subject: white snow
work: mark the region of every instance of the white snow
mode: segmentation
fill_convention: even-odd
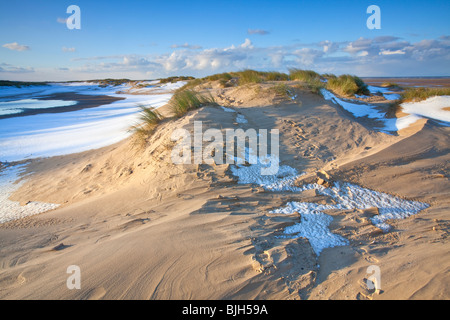
[[[429,118],[439,120],[439,121],[450,122],[450,111],[444,110],[444,108],[450,108],[450,96],[434,96],[422,101],[416,102],[407,102],[400,104],[404,112],[419,117]]]
[[[307,238],[318,256],[324,248],[344,245],[348,245],[348,240],[339,235],[333,234],[328,227],[332,220],[331,216],[327,215],[324,211],[331,210],[342,210],[378,208],[379,215],[372,217],[372,223],[379,228],[386,232],[391,228],[386,221],[393,219],[403,219],[426,209],[429,205],[421,202],[405,200],[388,194],[375,191],[345,182],[336,182],[333,187],[327,188],[317,184],[311,184],[300,186],[295,185],[295,181],[301,176],[296,169],[286,165],[280,165],[277,174],[271,175],[261,175],[261,168],[268,166],[266,159],[257,159],[256,163],[248,165],[239,165],[231,166],[231,173],[237,177],[240,184],[256,184],[271,192],[282,191],[299,192],[314,189],[319,193],[332,199],[335,204],[322,204],[306,202],[288,202],[284,207],[275,209],[271,213],[291,214],[297,211],[301,216],[301,221],[283,230],[286,235]]]
[[[278,161],[278,159],[272,159],[268,157],[264,159],[257,157],[257,163],[249,165],[236,165],[230,167],[232,174],[238,178],[238,183],[243,184],[256,184],[270,191],[293,191],[291,192],[299,191],[298,187],[294,186],[295,180],[302,175],[298,173],[296,169],[289,166],[283,165],[279,166],[277,174],[269,175],[262,175],[261,173],[263,168],[269,168],[272,160],[274,161]]]
[[[81,83],[63,84],[18,88],[9,88],[0,92],[0,96],[10,98],[12,93],[27,99],[59,92],[73,92],[81,94],[98,94],[126,98],[106,105],[70,112],[50,114],[39,114],[30,116],[0,119],[0,162],[8,162],[40,157],[46,157],[74,153],[102,147],[121,141],[131,134],[129,130],[131,126],[136,124],[139,120],[140,105],[151,106],[157,108],[162,106],[170,100],[172,93],[150,95],[116,94],[117,90],[127,88],[123,86],[109,87],[102,88],[96,85]],[[43,104],[49,100],[38,100]]]
[[[407,115],[402,117],[397,118],[393,118],[385,119],[385,130],[388,131],[398,131],[407,128],[414,123],[419,120],[423,118],[415,115]]]
[[[322,212],[321,210],[332,209],[325,206],[312,203],[302,202],[290,202],[283,208],[274,210],[270,213],[278,213],[291,214],[297,211],[301,216],[301,222],[288,227],[283,231],[288,235],[293,235],[297,237],[303,237],[308,239],[316,255],[319,256],[323,249],[331,247],[348,245],[350,241],[339,235],[335,234],[330,231],[329,226],[333,219],[332,217]]]
[[[317,255],[325,248],[348,244],[348,241],[342,237],[331,233],[328,227],[332,220],[330,216],[323,212],[327,210],[335,210],[368,209],[374,207],[378,208],[379,215],[374,216],[371,220],[373,224],[385,232],[391,228],[387,221],[393,219],[403,219],[415,214],[429,207],[428,204],[415,201],[405,200],[388,194],[375,191],[352,184],[344,182],[336,182],[334,186],[330,188],[326,188],[316,184],[306,185],[301,188],[301,191],[315,189],[318,193],[329,197],[335,201],[335,204],[330,204],[324,205],[315,203],[301,202],[289,202],[285,207],[273,210],[272,213],[278,213],[291,214],[297,211],[301,216],[301,222],[286,228],[285,233],[308,238],[313,248]]]
[[[367,117],[371,119],[375,119],[386,123],[385,113],[382,112],[376,109],[376,106],[368,104],[359,104],[348,102],[338,98],[333,94],[329,91],[325,89],[321,89],[321,93],[326,100],[330,100],[335,103],[340,105],[341,107],[350,112],[356,117]],[[380,129],[385,129],[384,127]]]
[[[223,111],[231,113],[237,113],[236,118],[236,122],[242,124],[248,123],[248,121],[245,117],[245,116],[239,113],[238,113],[233,109],[222,106],[220,107],[224,110]]]
[[[241,114],[237,114],[236,118],[236,122],[242,124],[248,123],[248,120]]]
[[[17,190],[27,179],[20,180],[20,182],[16,182],[25,169],[25,165],[18,165],[14,166],[8,167],[0,171],[0,223],[4,223],[10,221],[45,212],[56,208],[60,205],[40,202],[30,202],[23,206],[20,205],[19,202],[9,200],[9,198],[13,192]]]
[[[385,93],[382,95],[384,96],[386,100],[391,100],[389,101],[396,100],[400,99],[400,95],[395,93],[389,93],[391,94]]]
[[[236,111],[230,108],[229,108],[222,106],[220,107],[224,110],[222,111],[233,113],[237,112]]]
[[[437,96],[429,98],[426,100],[418,102],[405,103],[401,104],[404,112],[410,114],[406,116],[398,118],[386,118],[384,112],[376,109],[376,106],[368,104],[358,104],[349,102],[338,98],[329,91],[325,89],[320,89],[325,99],[332,101],[351,113],[356,117],[366,117],[371,119],[375,119],[383,123],[383,127],[379,128],[379,130],[386,133],[400,130],[406,128],[420,119],[425,118],[430,118],[445,122],[450,122],[450,112],[443,109],[450,106],[450,96]],[[450,125],[448,124],[442,123],[445,125]]]

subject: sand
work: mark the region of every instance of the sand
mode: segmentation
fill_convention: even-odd
[[[76,154],[29,161],[26,170],[32,174],[9,199],[23,203],[33,201],[60,204],[57,209],[0,225],[0,299],[449,299],[449,221],[449,129],[432,120],[424,120],[398,135],[379,132],[371,119],[358,119],[330,101],[292,85],[295,97],[281,97],[270,91],[268,83],[236,88],[220,88],[212,83],[209,90],[223,106],[235,112],[228,112],[219,106],[205,107],[191,112],[181,119],[163,121],[145,148],[139,149],[131,138],[111,146]],[[330,204],[334,200],[312,189],[301,192],[267,190],[254,184],[239,184],[229,165],[203,164],[174,165],[169,156],[174,145],[169,138],[175,128],[193,129],[193,121],[203,121],[203,131],[209,128],[280,129],[280,164],[294,168],[302,174],[296,182],[299,186],[315,182],[324,172],[329,180],[347,182],[403,199],[428,203],[429,207],[408,218],[389,221],[391,229],[385,233],[369,221],[378,213],[378,208],[332,210],[326,213],[331,216],[330,231],[348,240],[348,244],[325,248],[318,255],[305,237],[286,237],[285,230],[303,219],[302,213],[286,214],[272,212],[291,201]],[[381,273],[381,290],[375,291],[367,288],[368,266],[377,265]],[[66,285],[70,265],[79,266],[81,273],[81,289],[69,290]],[[161,112],[168,115],[170,110],[162,106]]]

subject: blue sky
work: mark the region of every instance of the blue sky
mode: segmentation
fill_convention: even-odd
[[[203,76],[219,72],[241,70],[247,68],[262,70],[276,70],[285,72],[290,68],[312,69],[322,73],[329,72],[337,74],[348,73],[364,76],[450,76],[450,1],[260,1],[177,1],[84,1],[78,0],[64,1],[0,1],[0,79],[41,81],[48,80],[75,80],[111,77],[117,78],[150,79],[174,75]],[[67,7],[73,4],[81,8],[81,30],[69,30],[64,21],[71,15],[66,13]],[[368,30],[366,22],[370,15],[365,10],[373,4],[381,8],[381,29]]]

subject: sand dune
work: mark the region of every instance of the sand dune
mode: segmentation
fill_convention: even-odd
[[[213,85],[208,90],[222,106],[209,106],[190,112],[182,119],[163,120],[145,149],[136,148],[132,137],[110,146],[81,153],[29,161],[26,168],[31,175],[9,199],[23,203],[31,201],[59,204],[57,209],[22,219],[0,224],[0,298],[5,299],[446,299],[450,297],[449,286],[448,213],[450,128],[426,118],[400,135],[381,132],[375,119],[356,117],[340,106],[302,89],[296,88],[294,98],[281,97],[270,91],[268,84],[222,89]],[[291,185],[299,187],[315,183],[322,177],[337,187],[341,183],[349,183],[399,199],[428,204],[412,216],[387,221],[391,228],[387,231],[376,226],[371,219],[380,214],[380,208],[337,207],[338,200],[316,188],[289,190],[270,190],[259,184],[241,183],[232,166],[224,164],[173,164],[170,156],[174,143],[169,139],[174,129],[183,128],[193,132],[193,121],[202,121],[204,131],[209,128],[276,129],[280,131],[280,164],[298,172]],[[288,236],[285,231],[307,217],[300,212],[282,213],[275,209],[285,207],[290,202],[320,204],[331,220],[327,226],[330,232],[344,241],[317,251],[314,243],[305,236]],[[367,268],[376,264],[381,270],[381,291],[370,291],[366,286]],[[67,267],[78,265],[81,271],[81,290],[69,290],[66,285]],[[161,107],[161,112],[168,115],[168,107]]]

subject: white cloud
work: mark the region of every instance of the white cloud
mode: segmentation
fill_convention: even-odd
[[[67,20],[67,18],[62,18],[58,17],[56,21],[59,23],[64,24],[66,24]]]
[[[247,32],[250,35],[255,35],[253,34],[262,35],[266,35],[270,33],[269,31],[260,29],[248,29]]]
[[[247,48],[252,49],[253,47],[252,42],[247,38],[244,43],[239,46],[242,48]]]
[[[21,45],[16,42],[12,43],[8,43],[3,45],[3,47],[4,47],[11,50],[18,51],[26,51],[32,49],[28,46],[26,45]]]
[[[74,52],[77,50],[73,47],[69,48],[65,47],[62,47],[62,51],[65,52]]]
[[[69,74],[80,75],[79,78],[103,77],[126,77],[130,78],[159,77],[178,75],[189,75],[200,77],[215,73],[234,71],[245,69],[272,70],[287,72],[289,68],[304,68],[312,69],[320,73],[329,72],[337,74],[350,73],[362,76],[370,76],[409,75],[413,73],[417,75],[427,75],[432,74],[441,75],[450,68],[450,53],[449,38],[445,36],[434,40],[424,40],[413,43],[399,38],[387,36],[368,39],[362,38],[352,41],[335,42],[327,40],[314,43],[298,43],[281,46],[265,47],[258,47],[250,39],[246,39],[240,44],[227,46],[192,50],[192,44],[173,45],[173,50],[159,54],[137,55],[119,55],[73,58]],[[25,68],[17,68],[17,72],[27,72]],[[85,64],[80,66],[80,62]]]
[[[14,66],[10,64],[5,63],[1,63],[0,66],[0,73],[31,73],[35,72],[33,68],[29,67],[22,67]]]
[[[202,49],[202,47],[198,45],[191,45],[187,43],[183,43],[185,44],[177,44],[171,45],[171,48],[175,48],[174,49],[178,48],[191,49],[193,50]]]
[[[400,50],[393,51],[387,50],[381,50],[379,54],[380,55],[404,55],[405,53],[404,51]]]
[[[368,51],[362,51],[358,53],[357,56],[362,57],[368,56],[369,55]]]

